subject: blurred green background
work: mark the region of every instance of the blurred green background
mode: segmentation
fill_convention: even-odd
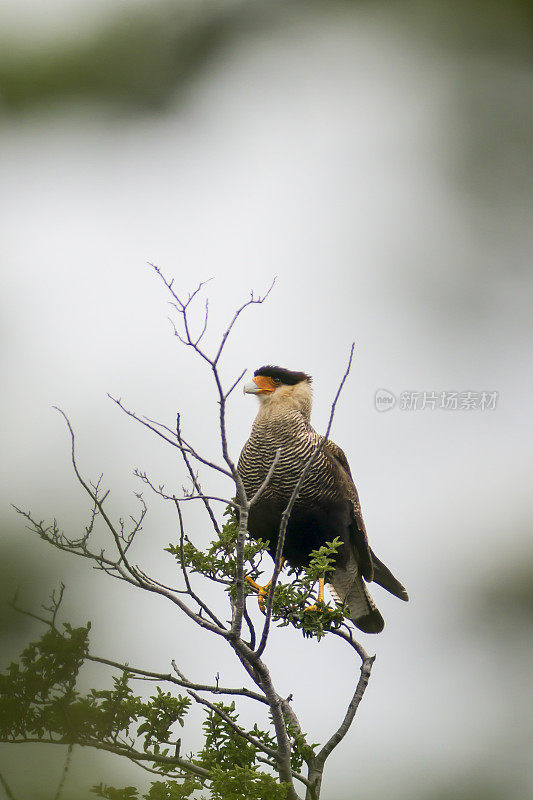
[[[349,454],[374,547],[404,580],[413,599],[409,609],[386,606],[387,630],[368,645],[377,650],[376,677],[355,727],[326,776],[325,800],[392,797],[419,800],[523,800],[533,794],[531,695],[533,568],[530,510],[531,299],[533,132],[533,5],[529,2],[252,2],[12,2],[0,0],[0,89],[2,188],[2,334],[4,442],[0,609],[2,668],[39,629],[8,609],[7,601],[17,589],[27,608],[37,607],[61,578],[67,585],[67,617],[80,623],[91,617],[99,652],[161,670],[175,654],[164,631],[176,624],[178,646],[191,670],[205,671],[210,649],[157,605],[147,605],[30,537],[8,507],[11,501],[77,529],[87,510],[71,477],[64,429],[49,408],[55,402],[72,413],[89,473],[105,471],[121,514],[130,503],[132,467],[148,465],[182,485],[173,461],[125,424],[106,403],[105,392],[126,393],[143,413],[172,419],[177,405],[189,414],[190,431],[216,452],[216,422],[205,423],[213,403],[196,365],[175,349],[165,326],[166,302],[142,265],[154,260],[186,290],[214,274],[215,327],[252,287],[260,291],[278,273],[278,285],[269,307],[248,322],[231,347],[228,375],[272,361],[314,373],[319,430],[350,340],[359,342],[355,378],[337,418],[334,437]],[[498,390],[501,398],[495,412],[376,412],[372,397],[380,386],[392,390]],[[52,798],[61,775],[63,755],[21,745],[1,747],[0,770],[16,798]],[[63,798],[85,797],[94,782],[147,784],[144,775],[109,758],[75,751]],[[340,714],[352,675],[320,646],[317,675],[304,678],[299,694],[315,737],[330,729],[330,707],[315,698],[316,682],[340,671],[335,713]],[[174,532],[165,512],[155,509],[153,527],[139,550],[158,570],[171,569],[159,552]],[[282,633],[272,657],[291,691],[310,655],[299,641],[289,662]],[[254,409],[235,400],[233,450],[236,454],[247,433]]]

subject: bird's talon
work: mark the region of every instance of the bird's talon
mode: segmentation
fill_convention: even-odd
[[[244,579],[247,583],[249,583],[252,588],[258,593],[264,588],[262,587],[258,584],[254,580],[250,575],[246,575]]]
[[[266,615],[265,604],[265,599],[268,595],[268,594],[267,590],[266,592],[262,586],[261,589],[258,593],[258,604],[260,609],[262,613]]]
[[[315,603],[305,608],[304,611],[312,611],[327,610],[331,610],[331,606],[328,604],[324,603],[324,601],[318,601],[318,599]],[[322,607],[322,609],[319,608],[319,602]]]
[[[265,586],[261,586],[248,575],[245,577],[245,581],[256,591],[258,598],[258,604],[260,609],[263,614],[266,614],[265,605],[265,597],[267,597],[269,593],[269,589],[271,581]]]

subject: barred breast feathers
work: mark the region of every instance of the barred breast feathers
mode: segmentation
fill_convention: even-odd
[[[311,386],[306,381],[292,386],[282,386],[269,396],[260,397],[260,407],[249,438],[242,452],[238,468],[245,482],[245,487],[248,495],[253,494],[263,481],[272,463],[277,449],[281,448],[279,460],[266,493],[288,498],[304,467],[320,443],[321,438],[311,426],[310,419],[312,400]],[[337,495],[337,479],[336,472],[325,453],[321,453],[307,475],[300,493],[300,498],[317,499]]]

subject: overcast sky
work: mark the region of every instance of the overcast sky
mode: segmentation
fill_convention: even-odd
[[[331,435],[345,449],[356,480],[372,547],[406,585],[413,600],[406,606],[377,588],[372,592],[387,621],[384,634],[363,641],[379,658],[355,726],[333,757],[324,800],[357,797],[366,800],[393,784],[411,796],[422,775],[470,769],[491,755],[493,774],[508,776],[495,751],[513,725],[527,732],[526,713],[518,700],[525,675],[518,663],[510,700],[493,693],[500,655],[487,659],[485,643],[469,625],[476,615],[475,586],[532,552],[525,508],[529,494],[528,406],[533,388],[527,354],[531,299],[527,270],[533,235],[519,179],[506,181],[514,162],[496,149],[485,167],[504,176],[493,193],[470,176],[465,152],[498,138],[498,117],[481,133],[464,121],[469,97],[519,118],[524,67],[480,62],[463,74],[459,57],[435,52],[368,13],[363,14],[287,20],[283,27],[252,35],[220,56],[184,101],[160,117],[111,118],[94,108],[65,107],[5,120],[0,130],[2,230],[2,384],[4,525],[24,536],[8,514],[10,501],[31,508],[39,518],[55,515],[69,527],[80,523],[85,506],[70,474],[66,433],[52,404],[67,411],[78,433],[80,463],[93,478],[103,470],[117,513],[130,513],[138,487],[130,472],[137,465],[178,488],[185,479],[176,458],[114,409],[105,392],[120,396],[129,407],[170,423],[180,408],[188,436],[203,451],[217,456],[217,410],[207,371],[172,337],[166,293],[146,264],[157,263],[183,294],[208,277],[213,338],[251,289],[262,292],[278,276],[267,305],[247,310],[229,345],[223,367],[227,380],[268,361],[314,375],[315,427],[322,431],[353,339],[357,353]],[[126,592],[80,564],[68,589],[67,612],[93,620],[94,651],[163,671],[174,656],[187,674],[207,679],[218,670],[228,683],[243,680],[228,653],[199,634],[162,603]],[[336,642],[309,643],[286,629],[273,631],[268,654],[283,693],[290,693],[313,742],[328,734],[345,710],[357,666]],[[498,391],[496,410],[376,411],[375,391]],[[164,579],[173,576],[173,563],[161,550],[175,535],[174,518],[154,500],[152,516],[138,545],[139,557]],[[235,393],[230,412],[230,445],[237,458],[256,412],[256,398]],[[198,542],[207,542],[208,530],[199,510],[190,508],[187,515]],[[229,496],[233,489],[215,477],[212,485]],[[77,585],[83,588],[83,607],[76,603]],[[194,730],[186,749],[200,741]],[[490,722],[499,716],[499,734]]]

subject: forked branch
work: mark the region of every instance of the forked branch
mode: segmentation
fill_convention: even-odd
[[[209,302],[203,304],[199,324],[191,315],[207,281],[201,283],[183,299],[158,267],[151,265],[170,294],[170,303],[178,318],[173,323],[174,334],[183,345],[189,348],[206,364],[217,391],[218,409],[217,415],[222,457],[221,464],[203,455],[184,437],[181,418],[178,413],[175,429],[129,410],[120,398],[110,397],[120,410],[180,453],[192,487],[179,496],[150,480],[145,472],[138,470],[136,475],[159,497],[173,502],[176,509],[179,543],[175,549],[182,572],[176,583],[182,588],[173,588],[150,576],[132,560],[132,546],[146,519],[147,507],[141,495],[137,495],[141,506],[140,513],[127,524],[122,520],[115,522],[105,503],[108,495],[101,487],[101,477],[94,484],[84,478],[77,462],[74,430],[66,414],[59,409],[70,432],[72,465],[78,481],[91,500],[91,516],[83,534],[78,539],[66,537],[55,521],[49,526],[17,508],[32,530],[55,547],[87,558],[99,569],[138,588],[163,596],[200,627],[226,640],[237,656],[254,688],[220,686],[218,674],[213,684],[188,680],[173,660],[171,672],[153,671],[92,654],[87,655],[87,660],[110,667],[133,679],[184,688],[195,702],[217,717],[237,736],[257,751],[257,760],[276,771],[280,780],[286,783],[289,800],[298,800],[294,780],[305,786],[306,800],[319,800],[324,763],[349,730],[367,685],[374,658],[369,656],[355,639],[348,624],[331,631],[355,651],[361,660],[361,673],[344,717],[316,755],[309,746],[302,762],[307,764],[307,777],[293,768],[291,760],[298,742],[303,736],[298,718],[288,699],[279,694],[263,656],[271,630],[274,594],[279,575],[288,522],[309,471],[328,440],[339,398],[351,369],[354,351],[352,343],[347,365],[332,403],[326,432],[300,474],[281,519],[272,582],[258,646],[255,628],[246,606],[245,566],[255,574],[259,556],[245,557],[249,511],[268,488],[280,459],[281,449],[277,451],[264,480],[253,497],[247,498],[242,480],[229,451],[226,421],[227,401],[245,373],[225,386],[220,374],[220,365],[226,344],[240,317],[248,307],[265,303],[276,279],[261,297],[253,294],[235,311],[217,343],[209,351],[205,345],[209,337]],[[219,541],[223,534],[212,505],[220,500],[237,510],[238,530],[231,529],[234,570],[213,574],[198,567],[190,553],[197,553],[186,535],[181,503],[199,499],[203,504]],[[174,756],[152,752],[140,752],[126,738],[113,742],[81,741],[77,743],[116,753],[143,764],[145,769],[179,777],[189,773],[209,783],[212,774],[192,758],[180,758],[178,744]],[[206,698],[205,694],[249,699],[269,708],[275,737],[265,739],[245,729],[221,706]],[[232,620],[224,622],[199,592],[193,571],[212,581],[223,584],[229,596]],[[231,479],[235,489],[235,498],[227,501],[222,497],[204,491],[196,470],[197,464]],[[57,631],[56,617],[63,596],[62,588],[45,609],[49,617],[30,614]],[[94,548],[92,534],[98,522],[102,522],[111,538],[113,552]],[[0,776],[5,792],[12,797],[4,779]],[[51,735],[46,741],[57,744],[62,743]],[[34,741],[30,737],[18,741]]]

